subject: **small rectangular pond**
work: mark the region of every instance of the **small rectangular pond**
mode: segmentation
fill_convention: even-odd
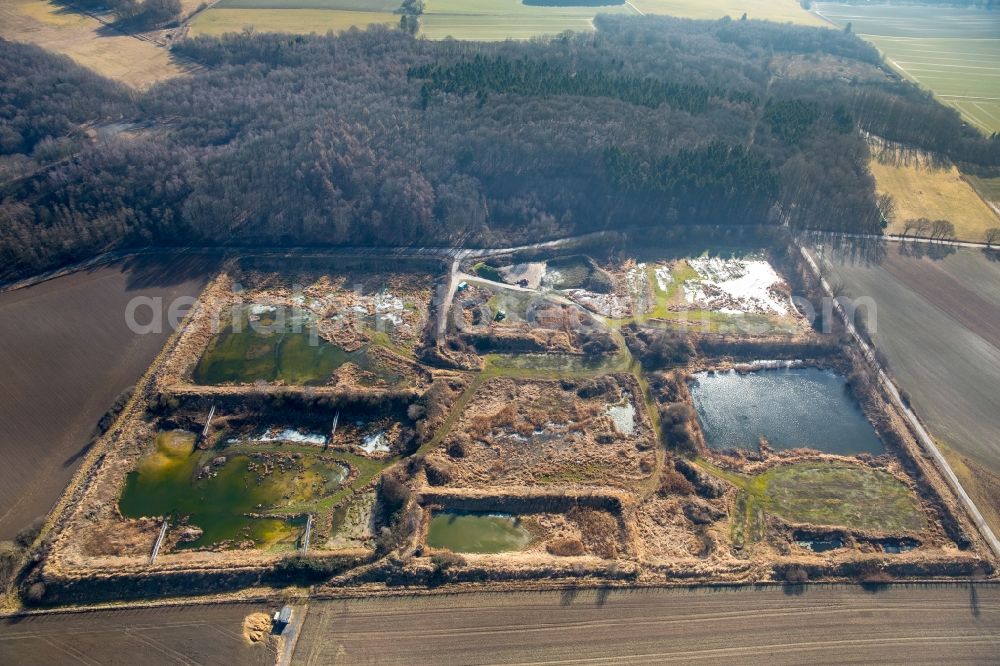
[[[349,352],[317,335],[309,315],[286,316],[282,309],[248,305],[236,313],[236,321],[225,328],[212,340],[193,372],[193,381],[200,385],[248,384],[259,380],[301,385],[321,385],[330,380],[332,373],[345,364],[352,363],[361,371],[361,384],[381,382],[393,385],[401,381],[400,377],[387,368],[363,348]]]
[[[740,374],[735,372],[698,373],[689,385],[694,405],[708,446],[715,450],[756,449],[761,438],[765,438],[774,450],[783,450],[805,447],[833,454],[854,455],[861,453],[882,454],[883,448],[874,429],[857,403],[846,389],[844,379],[833,371],[814,368],[766,370]]]
[[[532,535],[522,523],[520,517],[507,514],[475,512],[442,511],[434,514],[431,520],[426,540],[427,545],[433,548],[447,549],[459,553],[497,553],[519,551],[527,547],[532,539]]]

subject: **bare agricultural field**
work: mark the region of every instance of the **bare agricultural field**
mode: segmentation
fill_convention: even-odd
[[[880,265],[853,263],[828,252],[823,267],[853,298],[870,297],[877,306],[875,342],[887,354],[891,372],[911,397],[912,404],[935,438],[949,449],[994,474],[1000,474],[1000,445],[995,434],[1000,431],[1000,353],[994,332],[1000,328],[1000,264],[979,250],[959,249],[940,260],[899,254],[910,244],[889,243],[887,259]],[[962,476],[979,505],[995,505],[998,497],[976,493],[989,485],[971,483],[972,473]]]
[[[21,528],[50,509],[72,475],[98,421],[120,393],[136,381],[160,349],[171,330],[139,336],[126,325],[125,312],[128,302],[135,297],[162,298],[165,305],[177,296],[195,296],[205,283],[210,268],[201,261],[143,259],[62,277],[31,287],[0,294],[0,365],[4,368],[5,380],[0,388],[0,456],[5,461],[0,474],[0,538],[10,538]]]
[[[545,35],[555,35],[567,30],[586,32],[593,31],[593,18],[599,13],[610,13],[639,14],[637,10],[627,4],[587,7],[532,6],[523,4],[520,0],[429,0],[420,19],[420,34],[430,39],[443,39],[448,37],[467,40],[494,41],[509,39],[528,39]]]
[[[172,59],[168,50],[152,43],[118,33],[106,32],[102,23],[88,16],[43,0],[10,0],[0,4],[0,37],[14,41],[27,42],[70,57],[80,65],[139,89],[147,88],[157,82],[183,74],[184,67]]]
[[[563,591],[539,593],[450,595],[439,597],[326,601],[311,604],[294,657],[301,664],[353,663],[408,664],[429,660],[439,664],[531,663],[573,663],[585,656],[588,661],[639,664],[738,660],[745,663],[796,664],[831,658],[843,663],[871,661],[873,646],[892,647],[895,660],[937,662],[990,661],[1000,647],[1000,587],[931,586],[893,587],[873,593],[856,586],[744,589]]]
[[[876,158],[869,163],[871,171],[876,180],[877,191],[892,195],[897,211],[887,232],[892,233],[903,233],[905,221],[920,218],[948,220],[955,225],[956,237],[961,240],[981,241],[985,230],[1000,225],[1000,216],[990,208],[964,178],[956,167],[934,168],[921,164],[893,165],[880,163]]]
[[[279,648],[273,638],[252,642],[244,633],[244,618],[255,613],[269,613],[270,605],[228,604],[224,605],[118,610],[13,618],[0,621],[0,662],[11,664],[74,663],[119,663],[123,661],[148,664],[178,663],[219,664],[241,663],[249,666],[274,664]]]
[[[259,32],[280,32],[301,34],[339,32],[356,27],[362,29],[371,25],[398,25],[399,17],[391,13],[372,11],[344,11],[331,9],[231,7],[227,6],[213,7],[197,15],[190,25],[190,34],[216,36],[228,33],[240,32],[248,26]]]
[[[706,2],[695,0],[629,0],[631,4],[643,14],[663,14],[685,18],[713,20],[727,16],[733,19],[738,19],[745,13],[748,19],[764,20],[813,26],[828,26],[829,23],[806,10],[795,0],[710,0]]]
[[[871,42],[884,53],[889,63],[901,73],[934,93],[945,103],[954,107],[971,123],[987,134],[1000,130],[1000,15],[996,11],[957,7],[899,5],[846,5],[830,3],[818,3],[815,12],[839,27],[851,24],[854,32]]]

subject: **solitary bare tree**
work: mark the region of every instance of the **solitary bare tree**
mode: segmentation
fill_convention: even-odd
[[[984,234],[984,241],[987,245],[991,247],[999,242],[1000,242],[1000,227],[994,227],[986,230]]]

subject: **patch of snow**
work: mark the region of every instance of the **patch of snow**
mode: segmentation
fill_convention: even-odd
[[[633,433],[635,428],[635,406],[628,400],[623,404],[610,406],[607,410],[608,415],[613,419],[615,429],[618,433],[627,435]]]
[[[612,294],[603,294],[581,289],[568,289],[563,292],[572,300],[592,311],[609,318],[618,319],[626,317],[630,314],[630,302],[628,298]]]
[[[635,267],[627,271],[625,277],[626,286],[631,293],[641,292],[646,284],[646,263],[638,263]]]
[[[273,313],[277,311],[277,309],[275,306],[262,304],[252,304],[249,309],[250,314],[258,316],[267,313]]]
[[[541,286],[555,289],[554,288],[563,281],[563,276],[561,272],[555,269],[547,268],[540,281]]]
[[[665,292],[669,284],[673,282],[673,278],[669,266],[657,266],[654,271],[657,284],[660,290]]]
[[[386,432],[384,431],[380,431],[367,435],[363,438],[363,442],[360,446],[361,449],[370,454],[381,453],[388,453],[390,449]]]
[[[685,298],[688,303],[730,314],[753,312],[773,313],[783,315],[788,313],[787,299],[776,291],[776,287],[782,280],[767,261],[754,259],[723,259],[716,257],[700,257],[688,260],[689,265],[699,274],[700,280],[688,280],[684,285]]]
[[[252,436],[244,439],[236,438],[229,438],[228,443],[254,442],[261,443],[284,442],[310,444],[321,446],[326,444],[327,440],[327,436],[316,433],[305,433],[292,428],[271,428],[256,436]]]
[[[385,313],[395,311],[402,311],[404,307],[403,299],[387,291],[384,291],[377,294],[372,298],[376,313]]]
[[[377,315],[378,319],[384,322],[388,322],[394,326],[398,326],[403,325],[404,321],[401,315],[396,313],[389,313],[385,314],[381,314]]]

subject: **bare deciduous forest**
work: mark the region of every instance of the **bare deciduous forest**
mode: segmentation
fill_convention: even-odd
[[[177,55],[204,66],[195,76],[167,81],[143,93],[131,92],[31,46],[0,42],[0,277],[10,279],[120,247],[189,244],[385,244],[504,243],[634,225],[763,224],[853,232],[881,232],[889,203],[876,197],[864,132],[970,164],[1000,165],[1000,139],[984,137],[963,124],[957,113],[884,70],[877,50],[848,32],[747,21],[699,21],[601,16],[595,34],[567,35],[545,42],[486,44],[423,41],[385,28],[322,38],[254,33],[185,40],[174,47]],[[773,64],[778,58],[837,59],[870,76],[813,78],[778,76]]]

